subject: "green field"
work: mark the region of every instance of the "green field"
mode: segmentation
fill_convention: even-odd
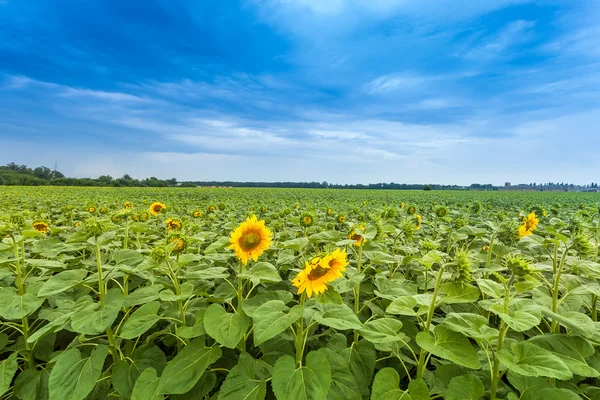
[[[187,189],[0,187],[0,399],[49,400],[118,399],[281,399],[465,400],[472,399],[549,400],[600,399],[600,325],[597,321],[597,297],[600,293],[598,256],[600,232],[600,193],[554,193],[197,188]]]

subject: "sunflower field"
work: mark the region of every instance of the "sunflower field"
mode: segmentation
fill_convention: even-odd
[[[600,324],[597,320],[599,285],[600,198],[597,194],[565,193],[446,192],[279,189],[174,188],[165,189],[0,187],[0,399],[41,400],[127,399],[136,400],[251,400],[345,400],[508,399],[537,400],[600,399]]]

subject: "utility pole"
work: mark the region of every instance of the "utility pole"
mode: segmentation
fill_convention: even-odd
[[[56,160],[54,164],[54,169],[52,175],[51,180],[53,180],[57,171],[58,163]]]

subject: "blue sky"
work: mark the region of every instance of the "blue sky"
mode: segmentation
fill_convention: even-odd
[[[129,175],[140,178],[151,176],[189,180],[290,181],[445,183],[561,182],[588,183],[600,180],[600,11],[597,0],[159,0],[68,0],[0,0],[0,161],[52,166],[58,160],[60,170],[70,176]]]

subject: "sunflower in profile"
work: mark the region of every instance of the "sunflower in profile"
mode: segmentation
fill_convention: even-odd
[[[401,210],[402,209],[405,207],[405,203],[403,201],[400,206]]]
[[[309,227],[313,225],[314,221],[313,217],[310,214],[306,213],[304,214],[303,214],[300,220],[300,224],[304,227]]]
[[[170,237],[169,236],[168,240],[168,244],[173,244],[174,246],[171,252],[174,254],[178,254],[185,250],[187,246],[187,241],[184,236],[178,235],[174,235]]]
[[[124,203],[124,207],[125,209],[129,209],[133,208],[133,204],[130,202],[128,201]]]
[[[421,228],[422,220],[422,216],[418,214],[415,214],[416,224],[416,228],[417,230]]]
[[[164,203],[159,202],[156,202],[152,203],[149,209],[149,212],[153,215],[155,216],[159,214],[162,210],[166,209],[166,207]]]
[[[168,218],[165,222],[166,225],[168,230],[172,231],[181,229],[182,225],[182,223],[180,220],[176,219]]]
[[[536,228],[539,222],[539,220],[534,212],[532,212],[523,219],[523,223],[519,226],[518,231],[518,238],[522,238],[526,236],[531,235]]]
[[[293,286],[297,287],[299,295],[305,291],[309,298],[314,294],[319,294],[324,293],[327,289],[327,283],[331,282],[341,277],[348,264],[346,257],[346,252],[338,248],[332,253],[322,258],[317,257],[311,260],[311,263],[306,262],[305,267],[292,281]]]
[[[199,218],[203,216],[203,212],[201,210],[197,210],[193,212],[192,216],[195,218]]]
[[[356,228],[351,231],[348,236],[348,239],[354,240],[354,245],[356,246],[360,246],[366,242],[367,240],[364,235],[365,231],[365,226],[361,224],[358,228],[363,233],[358,233]]]
[[[37,221],[32,224],[33,229],[37,231],[45,234],[49,229],[49,225],[45,222],[41,221]]]
[[[249,259],[256,261],[261,254],[270,247],[272,234],[270,230],[265,225],[264,220],[258,221],[256,216],[251,216],[244,222],[239,225],[232,233],[230,237],[230,248],[234,250],[237,257],[243,264],[247,264]]]
[[[341,224],[345,222],[345,216],[343,215],[339,215],[337,218],[337,222]]]
[[[409,206],[407,209],[407,213],[410,215],[412,215],[416,213],[416,209],[415,206]]]

